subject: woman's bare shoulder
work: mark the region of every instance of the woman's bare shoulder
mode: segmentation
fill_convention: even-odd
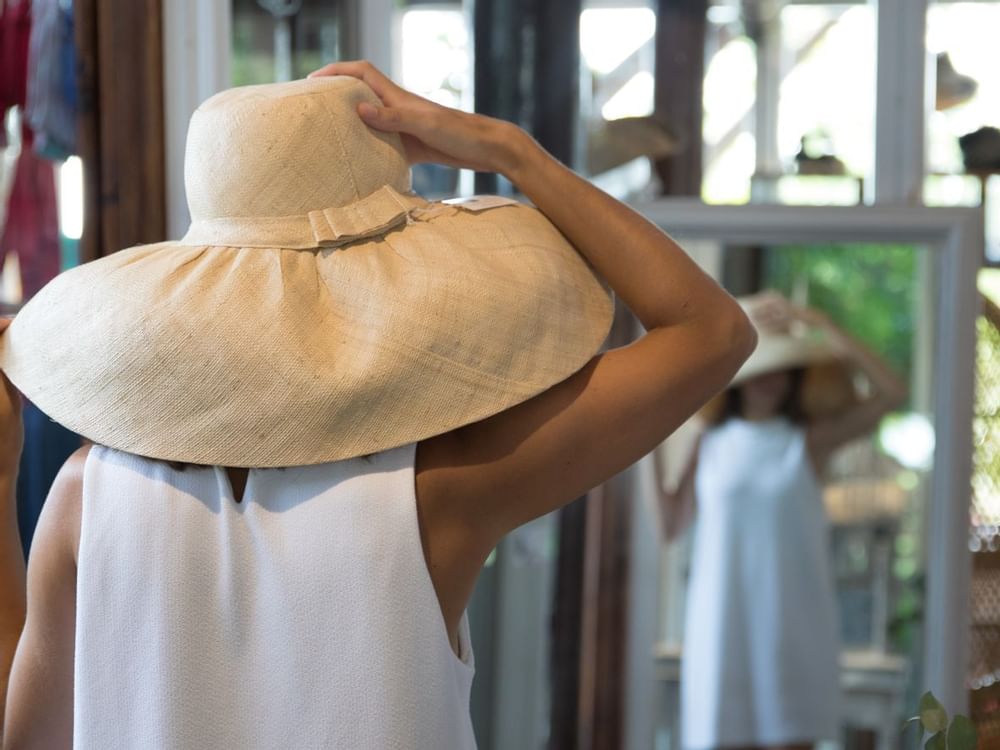
[[[84,467],[92,445],[88,443],[73,452],[66,460],[57,474],[51,486],[45,502],[45,512],[55,517],[63,533],[59,535],[71,545],[75,561],[78,552],[82,511]]]

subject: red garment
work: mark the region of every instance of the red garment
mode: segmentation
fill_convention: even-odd
[[[26,99],[27,64],[31,22],[30,8],[32,4],[27,0],[5,0],[0,18],[0,110],[6,111],[9,107],[17,105],[24,106]]]
[[[8,252],[17,251],[21,275],[23,296],[26,301],[60,272],[60,251],[54,165],[28,148],[22,148],[17,164],[9,200],[6,221],[0,241],[0,260],[5,259]]]
[[[9,107],[19,106],[23,109],[26,102],[26,90],[28,55],[31,24],[31,2],[27,0],[5,0],[0,17],[0,124]],[[27,127],[22,127],[23,145],[30,148],[32,139]],[[2,127],[0,127],[0,146],[5,140]]]

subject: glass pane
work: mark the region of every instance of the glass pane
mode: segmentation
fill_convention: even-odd
[[[932,172],[959,173],[965,169],[958,138],[983,126],[1000,122],[1000,70],[997,65],[995,29],[1000,28],[1000,2],[933,2],[928,9],[927,50],[936,57],[936,108],[928,123],[928,166]],[[1000,153],[996,153],[997,165],[1000,168]]]
[[[585,2],[580,18],[581,96],[580,113],[583,148],[578,171],[597,179],[603,188],[618,196],[628,195],[648,185],[652,176],[648,156],[662,156],[673,147],[675,135],[666,124],[651,116],[653,112],[656,15],[646,2],[637,1],[614,7],[595,2]]]
[[[862,201],[864,181],[872,176],[874,162],[875,14],[872,6],[861,4],[786,4],[770,15],[753,5],[718,1],[708,9],[704,93],[704,160],[703,199],[713,203],[740,203],[754,200],[801,204],[856,204]]]
[[[434,4],[429,6],[404,2],[396,11],[394,63],[394,78],[409,90],[447,106],[472,110],[472,40],[465,13],[460,2]],[[427,198],[450,197],[464,191],[459,187],[460,170],[436,164],[420,164],[412,169],[414,189]]]
[[[928,8],[927,27],[927,48],[933,59],[932,64],[935,108],[927,122],[927,180],[924,187],[928,203],[939,205],[985,205],[987,229],[987,257],[1000,263],[1000,129],[1000,68],[997,64],[995,29],[1000,27],[1000,2],[932,2]]]
[[[710,258],[724,284],[736,295],[755,288],[777,290],[787,298],[822,312],[850,337],[877,355],[909,388],[904,406],[882,417],[875,428],[842,446],[828,460],[812,458],[806,439],[820,424],[833,425],[877,391],[860,367],[808,366],[750,381],[703,413],[702,444],[670,440],[661,455],[674,474],[697,452],[693,525],[663,550],[658,658],[659,696],[658,747],[679,747],[686,719],[693,744],[712,736],[712,694],[735,732],[742,709],[756,714],[760,732],[786,712],[793,726],[801,720],[802,741],[822,738],[824,724],[834,727],[830,739],[852,744],[851,731],[871,730],[897,738],[905,707],[916,705],[920,693],[926,527],[935,438],[929,376],[933,354],[933,298],[928,281],[929,251],[913,245],[844,244],[744,247],[682,242],[698,258]],[[745,433],[753,438],[745,452],[712,448]],[[784,475],[812,477],[788,490],[771,490]],[[767,388],[781,386],[781,398],[771,392],[770,411],[755,413]],[[830,653],[827,681],[821,679],[824,652]],[[698,709],[682,712],[685,693]],[[826,600],[833,616],[822,616]],[[753,745],[751,737],[731,744]]]
[[[339,59],[341,51],[342,17],[341,3],[336,0],[232,0],[232,82],[235,86],[299,79],[327,62]]]

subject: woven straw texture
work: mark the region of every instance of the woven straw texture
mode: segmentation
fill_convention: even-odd
[[[349,77],[232,89],[207,100],[191,119],[185,169],[193,226],[184,240],[131,248],[60,274],[25,306],[0,341],[0,367],[47,415],[97,443],[155,458],[213,465],[265,467],[316,464],[380,451],[455,429],[523,402],[576,372],[598,351],[610,327],[614,306],[607,286],[540,211],[527,206],[430,203],[409,193],[409,173],[398,137],[371,132],[355,115],[356,102],[376,97],[363,83]]]

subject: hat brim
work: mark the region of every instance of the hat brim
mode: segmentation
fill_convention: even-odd
[[[159,459],[226,466],[263,467],[317,464],[376,452],[433,436],[491,416],[533,397],[579,370],[601,347],[612,324],[613,302],[609,289],[551,223],[536,209],[516,203],[478,212],[443,204],[381,237],[331,249],[297,250],[155,244],[125,250],[62,273],[27,303],[0,340],[0,365],[17,387],[53,419],[96,443]]]
[[[798,335],[761,333],[756,348],[732,380],[731,385],[735,386],[762,375],[791,369],[807,367],[834,362],[842,358],[841,352],[832,346],[825,337]]]
[[[793,335],[760,332],[758,346],[727,387],[699,410],[699,417],[708,424],[716,423],[724,411],[727,392],[763,375],[796,369],[805,369],[805,376],[802,386],[802,411],[807,420],[822,419],[840,413],[857,400],[857,393],[854,387],[852,373],[842,351],[833,346],[827,337],[808,332]]]

